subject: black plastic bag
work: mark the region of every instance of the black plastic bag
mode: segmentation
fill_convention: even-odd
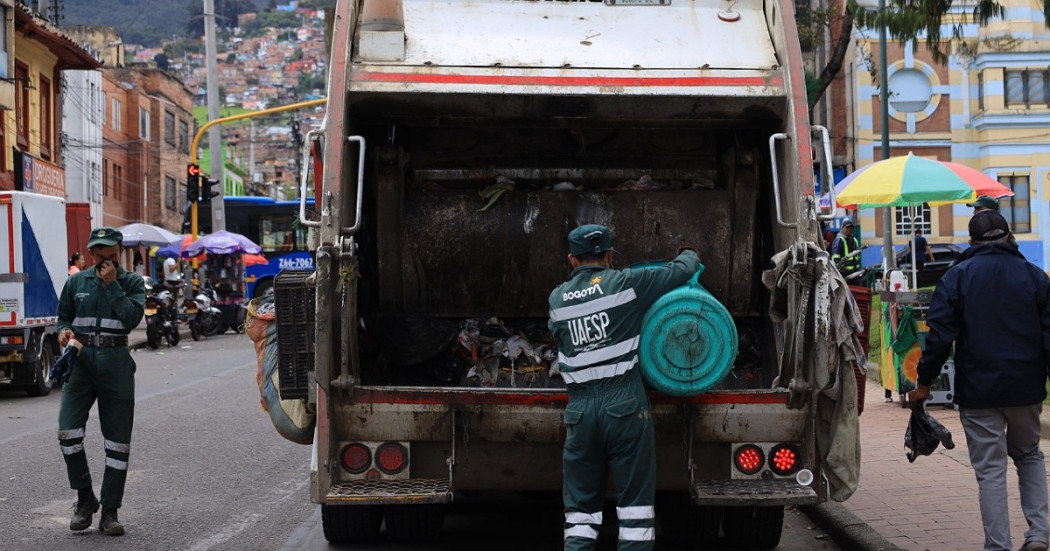
[[[955,447],[950,431],[928,413],[925,408],[925,403],[913,403],[910,419],[905,435],[905,447],[911,450],[906,453],[909,462],[914,462],[919,455],[929,455],[933,453],[939,444],[943,444],[946,449],[951,449]]]
[[[53,385],[61,385],[68,381],[77,362],[77,357],[79,353],[79,348],[70,343],[65,349],[62,355],[55,361],[50,370],[49,377]]]

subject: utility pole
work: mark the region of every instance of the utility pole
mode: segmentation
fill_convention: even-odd
[[[218,95],[219,87],[217,68],[217,51],[214,0],[204,0],[204,21],[206,48],[207,91],[208,115],[209,121],[214,121],[220,118],[220,108]],[[209,131],[210,171],[211,177],[219,181],[220,194],[211,200],[212,232],[225,230],[223,191],[225,179],[223,173],[224,155],[220,125],[213,125]],[[196,237],[196,226],[193,230]]]
[[[881,158],[884,160],[890,158],[888,102],[888,72],[887,51],[886,0],[879,0],[878,6],[879,12],[879,85],[881,141]],[[895,257],[893,243],[893,236],[895,229],[893,222],[893,207],[883,207],[883,255],[886,275],[895,265]]]

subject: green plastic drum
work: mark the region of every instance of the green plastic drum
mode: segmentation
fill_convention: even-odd
[[[673,396],[694,396],[719,384],[732,369],[738,350],[738,336],[734,320],[726,308],[697,281],[703,270],[702,266],[690,282],[664,295],[648,310],[643,318],[640,336],[639,358],[644,380],[652,388]],[[654,264],[645,264],[639,268],[652,268]]]

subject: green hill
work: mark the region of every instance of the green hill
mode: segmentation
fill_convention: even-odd
[[[60,25],[97,25],[113,27],[121,36],[125,43],[157,46],[165,42],[186,37],[192,13],[198,18],[203,8],[203,0],[68,0],[62,3]],[[269,7],[273,4],[272,0],[214,0],[217,15],[237,10],[248,11],[252,5],[261,10]]]

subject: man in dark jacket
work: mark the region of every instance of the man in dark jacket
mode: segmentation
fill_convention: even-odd
[[[1006,476],[1008,456],[1014,461],[1018,474],[1022,510],[1029,525],[1022,551],[1046,551],[1048,539],[1048,497],[1044,455],[1040,450],[1040,417],[1050,359],[1050,279],[1043,271],[1026,261],[1010,243],[1011,234],[1006,220],[996,211],[990,210],[975,215],[969,223],[970,247],[957,264],[945,273],[935,290],[927,316],[929,331],[924,352],[918,365],[917,388],[909,394],[909,401],[921,402],[930,395],[930,384],[939,374],[955,343],[954,362],[955,368],[954,393],[979,489],[979,500],[985,535],[984,551],[1012,550]]]
[[[607,473],[611,473],[618,497],[619,551],[651,551],[655,541],[655,436],[651,412],[638,365],[638,347],[642,316],[662,295],[687,282],[701,265],[695,250],[683,246],[674,260],[657,268],[616,270],[611,268],[613,251],[609,229],[593,224],[578,227],[569,234],[569,261],[573,269],[570,280],[557,287],[549,296],[550,329],[558,344],[558,365],[570,396],[564,415],[566,438],[563,454],[563,497],[565,508],[564,550],[571,551],[595,549],[607,485]]]

